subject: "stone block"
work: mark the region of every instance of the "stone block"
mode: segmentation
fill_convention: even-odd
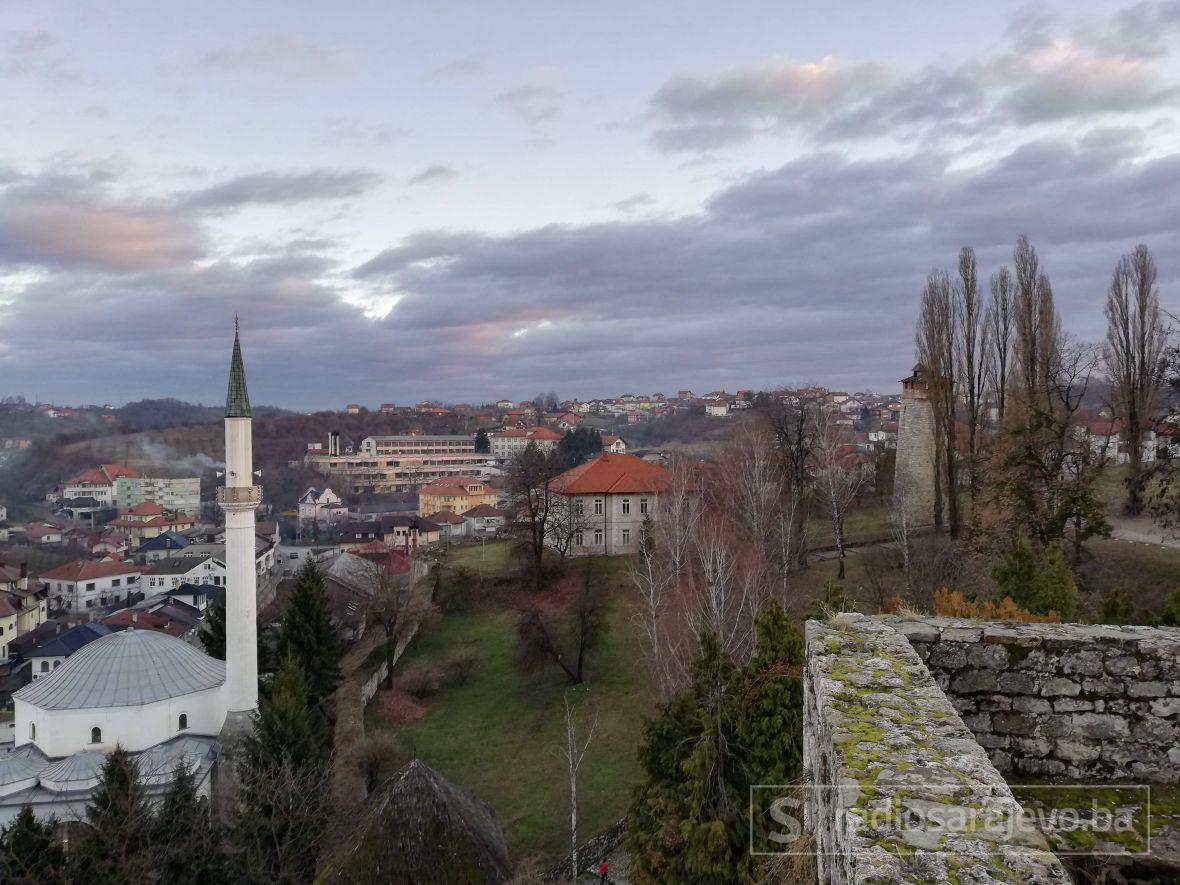
[[[987,749],[1003,749],[1009,747],[1011,739],[1005,735],[998,735],[988,732],[981,732],[976,735],[978,743],[983,747]]]
[[[1041,735],[1048,737],[1074,737],[1074,725],[1072,716],[1068,714],[1055,714],[1050,716],[1043,716],[1038,719],[1038,728]]]
[[[1012,699],[1004,695],[979,695],[975,696],[976,710],[987,712],[1007,711],[1012,709]]]
[[[1159,717],[1176,717],[1180,716],[1180,698],[1169,698],[1160,700],[1152,700],[1150,706],[1152,715]]]
[[[1131,656],[1120,654],[1116,654],[1115,656],[1108,658],[1105,664],[1105,669],[1107,673],[1116,676],[1136,676],[1140,675],[1141,669],[1138,660]]]
[[[1103,664],[1101,652],[1095,649],[1087,649],[1066,654],[1061,657],[1059,666],[1063,673],[1096,676],[1103,674]]]
[[[1128,682],[1126,689],[1128,696],[1135,698],[1154,698],[1165,697],[1168,693],[1168,686],[1161,682]]]
[[[1077,696],[1081,691],[1081,685],[1075,681],[1061,677],[1050,677],[1042,680],[1041,685],[1040,694],[1045,697],[1060,696]]]
[[[943,643],[950,642],[976,643],[980,641],[983,633],[982,628],[970,627],[947,627],[942,630],[942,639]]]
[[[1050,701],[1037,697],[1021,695],[1013,698],[1013,710],[1020,712],[1036,714],[1052,713],[1053,707]]]
[[[963,716],[964,723],[971,731],[977,735],[982,732],[990,732],[992,727],[991,714],[984,712]]]
[[[927,662],[931,666],[951,670],[957,670],[967,665],[967,648],[962,645],[943,642],[931,647]]]
[[[972,669],[956,674],[952,680],[950,687],[953,692],[967,694],[982,692],[992,692],[998,689],[997,675],[994,670]]]
[[[1093,739],[1104,740],[1127,737],[1129,733],[1129,728],[1126,719],[1116,715],[1093,713],[1080,713],[1072,715],[1072,724],[1079,734]]]
[[[1100,748],[1087,742],[1075,740],[1058,740],[1053,749],[1053,755],[1068,762],[1077,764],[1098,759],[1100,755]]]
[[[1178,727],[1166,719],[1150,716],[1145,716],[1135,720],[1133,730],[1136,738],[1160,745],[1169,745],[1175,743]]]
[[[1015,760],[1015,769],[1023,774],[1040,775],[1058,775],[1066,772],[1066,764],[1062,761],[1051,759],[1036,759],[1027,758]]]
[[[998,712],[993,717],[993,730],[998,733],[1022,735],[1028,735],[1033,734],[1036,728],[1036,720],[1032,717],[1025,714],[1012,712]]]
[[[998,771],[1003,772],[1012,770],[1013,759],[1010,753],[1000,749],[990,749],[987,756]]]
[[[1014,754],[1018,754],[1023,757],[1032,757],[1039,758],[1048,755],[1052,747],[1051,741],[1041,738],[1015,737],[1012,740],[1012,747]]]
[[[1053,710],[1058,713],[1076,712],[1083,711],[1094,711],[1094,703],[1088,700],[1073,698],[1059,698],[1052,702]]]
[[[894,629],[903,634],[912,644],[919,643],[937,643],[941,637],[941,630],[937,626],[921,620],[908,621],[899,619],[892,622]]]
[[[1009,671],[1000,674],[998,679],[1001,690],[1012,693],[1027,694],[1035,693],[1037,689],[1035,677],[1032,673]]]
[[[999,670],[1007,667],[1009,659],[1009,652],[1003,645],[993,644],[977,644],[970,647],[966,656],[969,666],[991,670]]]
[[[1110,696],[1122,696],[1125,692],[1125,686],[1123,681],[1119,679],[1109,678],[1087,678],[1082,680],[1082,686],[1086,693]]]

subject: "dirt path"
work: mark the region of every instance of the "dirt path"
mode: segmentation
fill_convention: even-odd
[[[1148,517],[1131,517],[1111,514],[1108,518],[1112,526],[1112,539],[1134,543],[1148,544],[1168,548],[1180,548],[1180,540],[1173,530],[1163,529]]]

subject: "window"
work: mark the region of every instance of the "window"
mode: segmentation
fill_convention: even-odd
[[[630,542],[630,537],[631,533],[629,529],[623,529],[621,532],[621,543],[624,545],[628,545]]]
[[[85,607],[89,609],[89,608],[93,608],[94,604],[94,600],[93,599],[89,599],[85,601]]]
[[[121,586],[121,580],[117,578],[114,578],[111,583],[112,588]]]
[[[91,728],[90,743],[94,744],[98,744],[102,742],[102,738],[101,729],[97,726]]]
[[[594,505],[595,509],[595,515],[603,515],[603,499],[595,499]]]
[[[96,589],[96,585],[93,581],[89,583],[87,583],[85,588],[87,592],[92,592]]]
[[[29,735],[30,740],[36,740],[36,727],[35,723],[30,722]]]
[[[621,513],[624,515],[630,515],[630,499],[624,498],[621,505]]]
[[[575,501],[575,511],[576,515],[580,516],[584,515],[584,501],[580,499]]]
[[[178,727],[180,730],[184,730],[188,728],[188,719],[186,713],[179,714]]]
[[[579,530],[575,532],[574,541],[576,546],[580,547],[584,545],[584,536],[583,531]]]
[[[595,529],[594,536],[594,544],[598,546],[602,545],[603,541],[603,529]]]
[[[50,667],[48,661],[41,661],[40,666],[40,672],[45,673],[49,672]]]
[[[648,512],[648,500],[645,498],[641,498],[639,504],[639,510],[640,514],[646,515]]]

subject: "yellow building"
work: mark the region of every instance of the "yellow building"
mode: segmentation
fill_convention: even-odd
[[[495,507],[497,500],[497,492],[480,479],[469,477],[457,477],[427,485],[419,489],[419,513],[425,516],[444,510],[460,513],[485,503]]]
[[[47,593],[39,583],[29,581],[27,569],[7,566],[0,563],[0,663],[7,662],[9,654],[9,643],[14,639],[43,623],[47,617]]]

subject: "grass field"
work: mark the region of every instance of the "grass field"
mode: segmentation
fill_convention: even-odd
[[[564,697],[569,696],[581,725],[596,714],[597,728],[579,776],[580,837],[587,838],[609,827],[624,814],[641,772],[635,755],[643,714],[651,709],[640,650],[630,620],[630,610],[620,579],[621,558],[591,563],[613,586],[607,633],[589,660],[586,684],[572,687],[555,666],[527,675],[514,666],[517,615],[482,599],[472,610],[449,613],[419,633],[396,668],[398,675],[424,661],[444,669],[448,658],[460,651],[470,653],[478,662],[465,683],[445,679],[439,693],[426,701],[426,712],[413,724],[390,726],[384,715],[382,693],[366,712],[367,732],[387,731],[394,736],[399,750],[386,761],[380,776],[388,776],[408,759],[416,756],[494,807],[516,862],[532,862],[542,869],[559,861],[568,843],[568,781],[563,761],[557,755],[564,739]],[[487,573],[507,567],[505,542],[490,542],[484,550],[482,561]],[[478,545],[453,551],[449,565],[477,569],[482,558]]]
[[[1158,615],[1162,609],[1164,598],[1180,587],[1180,549],[1111,539],[1093,539],[1085,545],[1090,557],[1081,563],[1078,570],[1083,592],[1083,613],[1096,616],[1098,606],[1106,594],[1118,588],[1127,593],[1136,607],[1130,623],[1145,623],[1151,613]]]

